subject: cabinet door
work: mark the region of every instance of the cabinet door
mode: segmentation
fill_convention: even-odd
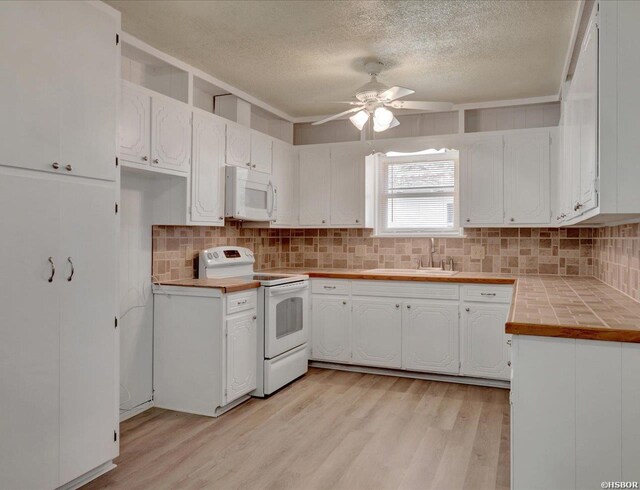
[[[378,298],[374,299],[353,299],[352,332],[353,346],[352,363],[393,368],[401,368],[401,324],[402,314],[400,301],[391,299]]]
[[[257,327],[255,310],[226,320],[226,350],[225,403],[229,403],[243,395],[253,391],[256,387],[257,361]]]
[[[502,224],[504,219],[503,210],[503,141],[501,136],[483,136],[468,139],[464,145],[460,157],[461,163],[462,184],[460,193],[463,211],[461,221],[463,226],[476,226],[480,224]]]
[[[119,112],[119,158],[123,160],[137,164],[150,165],[150,146],[151,138],[150,134],[151,104],[150,96],[123,82],[121,89]]]
[[[331,150],[327,147],[316,147],[312,148],[301,148],[299,154],[299,215],[300,225],[328,225],[330,217],[330,208]]]
[[[58,2],[57,6],[62,12],[64,23],[60,52],[62,72],[60,87],[60,164],[66,166],[71,165],[71,174],[115,181],[117,171],[115,160],[117,151],[116,140],[116,112],[120,70],[120,51],[114,40],[120,25],[111,15],[88,2]]]
[[[191,112],[187,107],[155,97],[152,100],[151,138],[152,160],[151,164],[157,167],[182,172],[188,172],[191,158]]]
[[[117,223],[114,208],[116,190],[113,183],[95,181],[91,184],[66,181],[61,186],[60,255],[57,271],[61,287],[60,321],[60,472],[62,481],[69,481],[116,456],[118,447],[113,435],[118,426],[116,402],[119,390],[116,357],[117,331],[113,324],[117,314],[116,283],[117,260],[116,255]]]
[[[457,302],[436,302],[413,300],[403,305],[402,333],[403,350],[402,355],[402,368],[410,370],[448,373],[459,374],[459,307]]]
[[[294,147],[283,142],[274,141],[273,150],[273,173],[272,177],[276,192],[276,205],[277,213],[276,224],[291,226],[297,224],[297,161]]]
[[[330,221],[332,225],[364,225],[364,193],[365,157],[368,150],[360,145],[337,145],[331,148],[331,198]]]
[[[507,341],[510,337],[505,332],[505,326],[510,306],[506,304],[495,305],[468,303],[463,304],[461,333],[462,337],[462,361],[461,372],[465,375],[508,380],[510,376],[509,359],[509,352]]]
[[[246,167],[251,165],[251,133],[249,129],[244,127],[232,124],[227,124],[226,151],[226,165],[232,165]]]
[[[540,132],[505,135],[504,160],[504,172],[505,176],[504,187],[506,224],[548,224],[550,220],[549,184],[550,156],[549,131],[541,131]]]
[[[0,324],[0,450],[0,488],[9,489],[55,488],[61,483],[59,479],[59,369],[60,356],[59,335],[59,291],[62,280],[60,270],[63,266],[58,250],[59,218],[59,183],[43,173],[34,172],[18,174],[9,169],[0,169],[0,218],[3,228],[0,238],[0,275],[4,280],[0,302],[2,317]],[[48,256],[54,263],[57,270],[52,282],[48,281],[52,271]]]
[[[349,362],[351,358],[350,326],[351,322],[351,307],[348,297],[334,297],[322,295],[313,295],[312,316],[312,359],[342,362]]]
[[[251,163],[252,169],[271,174],[272,170],[272,153],[273,139],[267,135],[259,132],[253,132],[251,135]]]
[[[191,199],[190,216],[192,222],[201,222],[220,226],[224,225],[224,191],[225,123],[219,119],[199,113],[193,113],[193,164],[191,176]]]
[[[61,75],[60,56],[62,24],[62,15],[56,2],[15,2],[0,2],[0,57],[3,67],[0,76],[0,105],[2,112],[0,119],[0,164],[53,172],[52,163],[59,162],[60,156],[59,142],[60,138],[60,128],[59,124],[60,106],[59,94]]]

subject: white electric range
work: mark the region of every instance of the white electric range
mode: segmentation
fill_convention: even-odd
[[[253,251],[242,247],[224,246],[202,250],[199,259],[199,278],[223,278],[238,277],[261,282],[258,295],[257,389],[251,395],[262,397],[270,394],[306,373],[308,369],[309,309],[309,283],[307,275],[289,274],[254,273],[253,268],[255,261]]]

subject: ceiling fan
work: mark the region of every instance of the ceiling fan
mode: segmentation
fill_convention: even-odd
[[[453,104],[448,102],[408,101],[401,101],[397,99],[413,94],[414,90],[398,86],[389,87],[378,81],[377,77],[384,67],[382,62],[369,62],[364,67],[372,78],[369,82],[358,89],[355,94],[355,100],[343,102],[356,106],[348,110],[312,123],[315,126],[354,113],[349,119],[361,131],[369,119],[373,115],[373,129],[377,132],[381,132],[399,125],[400,123],[388,107],[396,109],[408,109],[439,112],[449,111],[453,109]]]

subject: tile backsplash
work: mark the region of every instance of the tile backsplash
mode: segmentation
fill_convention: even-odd
[[[593,246],[594,276],[611,286],[621,291],[635,299],[640,300],[639,280],[640,276],[640,224],[635,223],[594,229],[593,234]]]
[[[191,278],[197,275],[197,257],[200,250],[218,245],[237,245],[252,249],[256,256],[255,270],[279,267],[342,268],[364,269],[384,267],[395,268],[414,268],[420,256],[426,262],[429,238],[405,238],[371,237],[371,230],[355,229],[307,229],[275,230],[242,228],[235,223],[220,227],[153,226],[153,274],[160,280]],[[515,228],[467,228],[465,238],[435,238],[435,263],[450,256],[454,259],[456,271],[532,274],[593,275],[593,229]]]

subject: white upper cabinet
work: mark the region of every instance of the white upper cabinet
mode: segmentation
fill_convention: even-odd
[[[251,129],[235,124],[231,123],[227,125],[226,152],[226,164],[245,167],[251,167]]]
[[[152,100],[151,115],[151,165],[161,168],[185,173],[189,171],[191,156],[191,112],[187,106],[155,96]]]
[[[283,142],[275,140],[273,144],[273,162],[272,179],[276,192],[276,202],[277,216],[275,225],[280,226],[293,226],[297,224],[298,218],[297,191],[298,191],[297,168],[297,156],[293,146]]]
[[[374,366],[392,368],[400,368],[402,364],[402,315],[401,302],[394,299],[381,298],[359,299],[353,299],[352,334],[353,344],[352,363]]]
[[[145,165],[150,165],[150,147],[151,97],[123,81],[121,89],[119,113],[119,158],[134,163]]]
[[[273,154],[272,156],[273,139],[266,134],[255,131],[251,133],[251,168],[258,171],[271,174],[272,172],[272,162]]]
[[[503,136],[491,135],[482,136],[466,137],[460,154],[461,176],[461,222],[463,226],[470,226],[502,224],[504,219],[503,206]]]
[[[119,50],[115,42],[117,27],[114,18],[87,2],[3,2],[0,14],[0,58],[6,68],[0,81],[0,105],[4,114],[0,121],[0,131],[3,135],[0,144],[1,164],[5,165],[108,180],[116,179],[114,128],[116,124],[116,109],[113,103],[117,94]]]
[[[225,390],[224,403],[227,404],[252,391],[256,388],[257,372],[256,354],[257,338],[257,324],[255,310],[248,313],[231,317],[226,320],[226,346],[225,355],[226,361]]]
[[[437,372],[452,374],[459,374],[459,351],[458,347],[459,339],[459,317],[458,302],[441,302],[418,300],[403,303],[402,336],[403,349],[402,354],[402,367],[407,370]]]
[[[193,115],[193,138],[192,155],[193,163],[191,175],[191,191],[190,218],[192,222],[217,226],[224,226],[224,209],[225,201],[224,197],[225,177],[224,171],[225,153],[225,125],[224,121],[215,116],[196,111]]]
[[[365,166],[365,158],[369,148],[365,145],[333,145],[330,158],[331,164],[331,198],[330,219],[331,225],[359,225],[364,223]]]
[[[549,130],[537,132],[529,132],[522,134],[512,134],[504,136],[504,202],[506,222],[510,224],[549,224],[550,203],[549,186],[550,158]]]
[[[341,362],[350,362],[351,356],[350,325],[351,321],[351,306],[348,296],[340,297],[320,295],[316,294],[313,298],[312,317],[312,359]]]
[[[317,146],[308,148],[301,148],[299,152],[299,188],[300,198],[299,217],[300,225],[316,225],[320,226],[329,224],[331,205],[330,201],[331,195],[331,167],[330,163],[331,151],[330,146]]]
[[[505,325],[509,310],[509,304],[489,304],[463,303],[461,330],[462,342],[461,375],[508,380],[510,376],[508,339],[511,337],[505,333]]]

